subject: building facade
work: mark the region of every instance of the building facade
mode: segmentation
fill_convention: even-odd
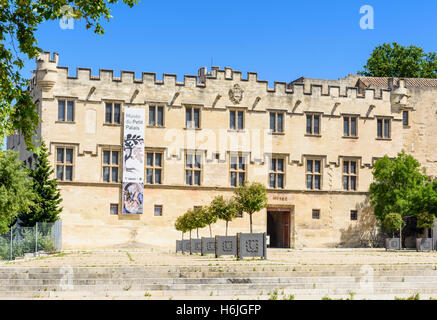
[[[115,77],[112,70],[100,70],[98,75],[93,75],[90,69],[78,68],[75,76],[70,75],[68,68],[59,66],[57,54],[44,53],[37,60],[37,67],[29,88],[40,113],[41,121],[37,139],[46,142],[63,198],[63,249],[98,249],[131,247],[146,248],[174,248],[175,240],[182,236],[174,228],[175,219],[188,209],[208,204],[217,195],[232,197],[234,189],[244,181],[261,182],[268,188],[268,207],[253,216],[254,232],[268,232],[271,246],[287,248],[351,246],[361,245],[372,237],[374,222],[368,199],[374,160],[385,155],[395,157],[402,149],[413,155],[426,168],[429,175],[437,175],[437,114],[437,83],[427,78],[417,83],[409,79],[362,78],[352,75],[338,81],[301,78],[289,83],[275,82],[271,89],[266,81],[257,80],[257,73],[248,73],[245,79],[239,71],[214,67],[208,73],[205,67],[199,70],[198,76],[185,76],[181,83],[175,75],[164,74],[161,81],[152,73],[143,73],[138,80],[133,72],[121,71],[120,77]],[[144,162],[142,214],[123,214],[124,135],[126,110],[144,109],[144,148],[135,155]],[[8,149],[19,151],[21,159],[31,166],[34,156],[26,152],[23,140],[19,135],[8,137]],[[244,213],[229,224],[229,234],[249,231],[249,217]],[[220,221],[212,227],[214,234],[225,234],[225,223]],[[210,236],[207,228],[200,231],[200,236]]]

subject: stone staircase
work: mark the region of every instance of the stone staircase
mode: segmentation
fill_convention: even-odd
[[[240,264],[221,266],[157,266],[135,267],[58,267],[54,268],[36,267],[0,267],[0,299],[33,299],[40,298],[63,299],[200,299],[283,299],[293,295],[297,299],[345,298],[390,299],[409,296],[419,293],[423,297],[437,297],[437,267],[431,265],[349,266],[316,265],[312,266],[260,265],[253,265],[243,260]]]

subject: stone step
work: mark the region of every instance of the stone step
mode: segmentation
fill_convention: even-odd
[[[213,266],[156,266],[132,267],[0,267],[0,275],[12,273],[64,273],[68,272],[79,273],[127,273],[125,274],[134,273],[167,272],[172,273],[183,272],[181,273],[200,272],[251,272],[255,271],[270,272],[288,272],[286,271],[303,272],[317,271],[324,272],[330,272],[334,269],[338,272],[359,272],[363,266],[357,265],[315,265],[301,266],[285,265],[251,264],[237,265]],[[375,272],[400,271],[424,271],[424,270],[437,272],[437,265],[429,264],[424,264],[420,265],[415,264],[411,265],[377,265],[371,266]]]
[[[230,289],[226,290],[218,290],[204,291],[190,290],[181,292],[172,290],[142,290],[120,291],[105,292],[95,291],[14,291],[10,291],[4,296],[0,294],[0,299],[9,299],[26,298],[31,299],[44,298],[63,299],[61,298],[71,299],[96,298],[94,299],[111,298],[164,299],[184,300],[197,299],[195,300],[224,299],[228,300],[237,299],[255,299],[266,300],[271,298],[273,293],[276,289],[255,291],[256,290],[237,290]],[[423,299],[425,296],[437,298],[437,290],[423,289],[395,289],[387,288],[374,290],[373,292],[353,291],[346,289],[281,289],[277,288],[277,298],[280,301],[283,297],[291,294],[302,299],[315,299],[319,300],[324,297],[335,298],[350,298],[352,292],[355,299],[365,298],[370,299],[377,299],[382,296],[391,300],[395,297],[408,297],[419,293]]]
[[[321,277],[263,277],[241,278],[130,278],[108,279],[83,279],[74,276],[61,279],[0,279],[0,286],[43,285],[58,285],[62,284],[75,285],[125,285],[133,283],[137,284],[146,285],[160,284],[161,285],[192,284],[226,284],[230,285],[237,284],[272,284],[315,283],[315,284],[322,283],[360,283],[368,280],[374,283],[384,282],[391,283],[416,283],[420,282],[433,284],[437,284],[437,276],[384,276],[362,277],[339,276],[335,277],[331,276]]]
[[[373,282],[369,284],[353,283],[348,282],[344,283],[340,282],[334,283],[262,283],[240,284],[166,284],[141,284],[133,282],[121,285],[73,285],[68,283],[57,285],[8,285],[0,286],[0,293],[14,291],[82,291],[105,292],[125,291],[134,290],[169,291],[182,291],[186,292],[193,291],[212,291],[225,292],[229,290],[254,291],[279,289],[298,290],[336,290],[359,291],[365,288],[370,288],[375,291],[388,289],[393,290],[402,290],[406,289],[419,291],[430,290],[437,293],[437,283],[421,282]]]
[[[188,278],[192,279],[207,278],[245,278],[268,277],[323,277],[336,276],[359,277],[370,274],[363,271],[346,272],[336,271],[307,271],[303,272],[295,271],[278,271],[274,272],[270,271],[234,272],[171,272],[165,271],[129,273],[123,272],[68,272],[59,273],[26,272],[18,273],[14,272],[6,273],[0,273],[0,280],[13,279],[33,279],[37,280],[62,279],[70,277],[77,279],[127,279],[150,278]],[[373,276],[393,276],[406,277],[420,275],[420,276],[437,277],[437,270],[397,270],[393,271],[387,271],[373,272]]]

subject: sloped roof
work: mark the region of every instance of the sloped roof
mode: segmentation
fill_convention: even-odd
[[[366,87],[390,88],[390,79],[393,79],[393,86],[399,86],[399,78],[379,77],[361,77],[357,80],[361,81]],[[405,78],[405,85],[408,87],[437,87],[437,79],[425,78]]]

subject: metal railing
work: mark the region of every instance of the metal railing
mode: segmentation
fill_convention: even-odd
[[[60,219],[54,223],[38,223],[33,227],[22,227],[17,224],[12,227],[8,233],[0,235],[0,260],[14,260],[19,257],[23,257],[27,254],[37,254],[42,252],[51,253],[60,251],[62,244],[62,223]]]

